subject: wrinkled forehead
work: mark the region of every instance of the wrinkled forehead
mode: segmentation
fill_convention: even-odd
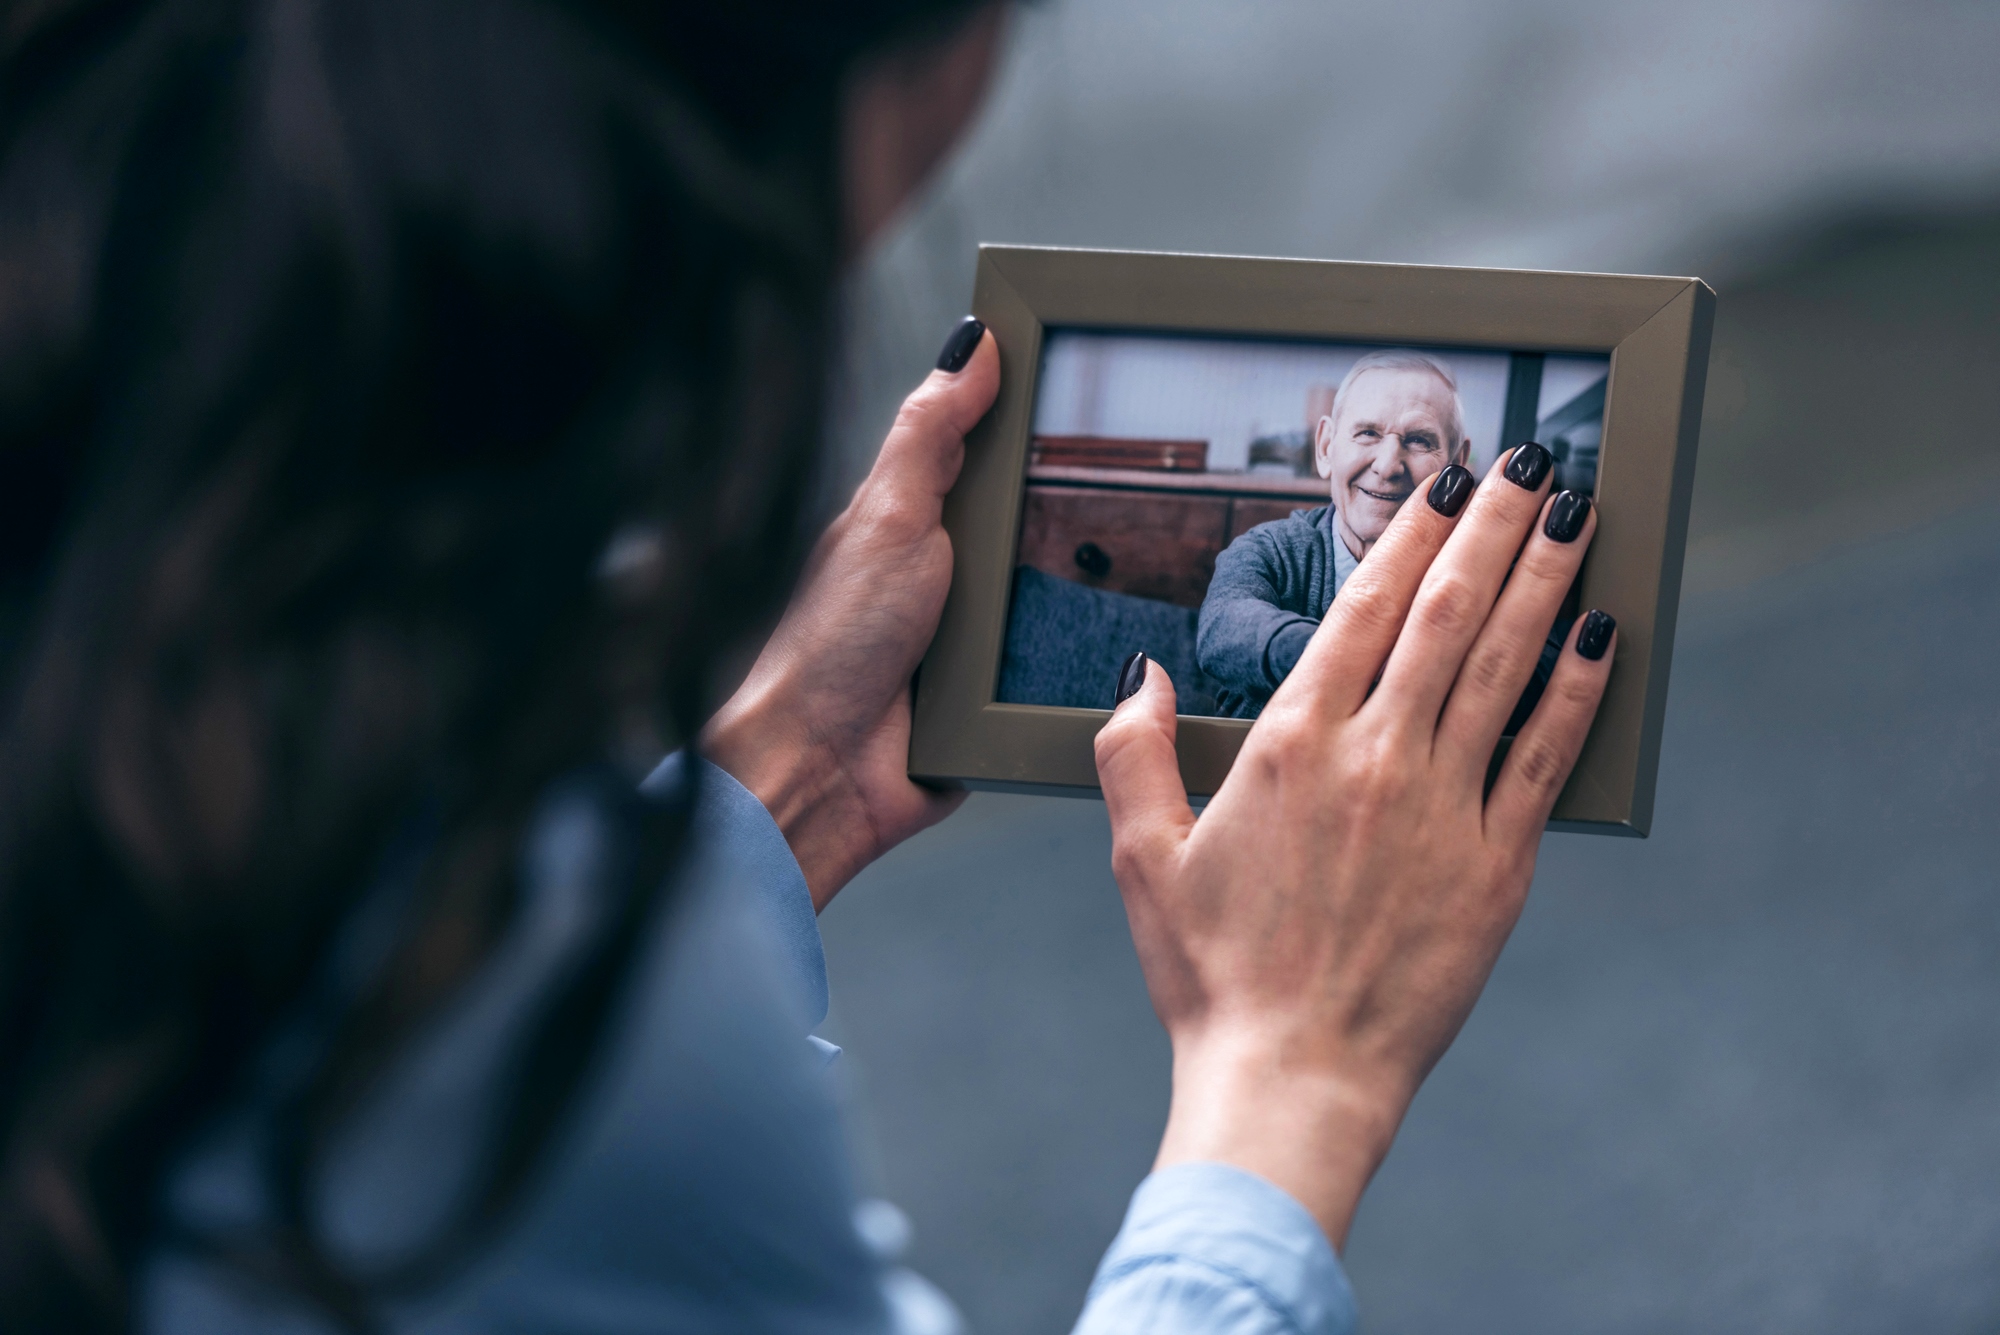
[[[1452,417],[1456,408],[1455,391],[1433,372],[1417,368],[1384,367],[1366,370],[1350,384],[1341,404],[1336,426],[1343,425],[1360,417],[1403,416],[1413,413],[1431,418],[1441,426]]]

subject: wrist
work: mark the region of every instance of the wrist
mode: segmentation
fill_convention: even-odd
[[[1175,1039],[1172,1105],[1155,1168],[1196,1161],[1223,1162],[1253,1173],[1289,1192],[1317,1218],[1336,1250],[1343,1249],[1359,1198],[1390,1148],[1411,1096],[1392,1075],[1367,1071],[1357,1062],[1341,1062],[1301,1051],[1303,1045],[1272,1036],[1237,1032]]]
[[[841,801],[841,772],[828,750],[797,725],[797,712],[759,706],[762,693],[749,686],[720,711],[702,733],[702,755],[741,783],[762,804],[779,829],[805,877],[817,913],[869,859],[869,851],[861,845],[866,823],[841,819],[838,812],[851,804]]]

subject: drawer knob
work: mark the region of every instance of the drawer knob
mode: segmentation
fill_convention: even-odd
[[[1086,541],[1077,547],[1074,553],[1075,564],[1091,577],[1100,579],[1108,575],[1112,567],[1112,561],[1109,555],[1094,542]]]

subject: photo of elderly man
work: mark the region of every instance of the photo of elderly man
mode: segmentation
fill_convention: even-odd
[[[1330,483],[1330,503],[1250,528],[1222,550],[1199,614],[1196,649],[1199,667],[1216,682],[1218,713],[1254,719],[1294,665],[1343,584],[1386,529],[1403,500],[1449,464],[1467,465],[1471,453],[1455,376],[1445,362],[1418,350],[1392,348],[1360,357],[1340,383],[1328,413],[1318,421],[1312,446],[1317,473]]]

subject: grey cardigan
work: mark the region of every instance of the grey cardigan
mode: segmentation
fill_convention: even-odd
[[[1287,518],[1255,526],[1238,537],[1221,553],[1199,615],[1196,646],[1198,666],[1217,682],[1218,713],[1234,717],[1255,717],[1298,660],[1338,592],[1358,563],[1335,531],[1332,506],[1295,511]]]

